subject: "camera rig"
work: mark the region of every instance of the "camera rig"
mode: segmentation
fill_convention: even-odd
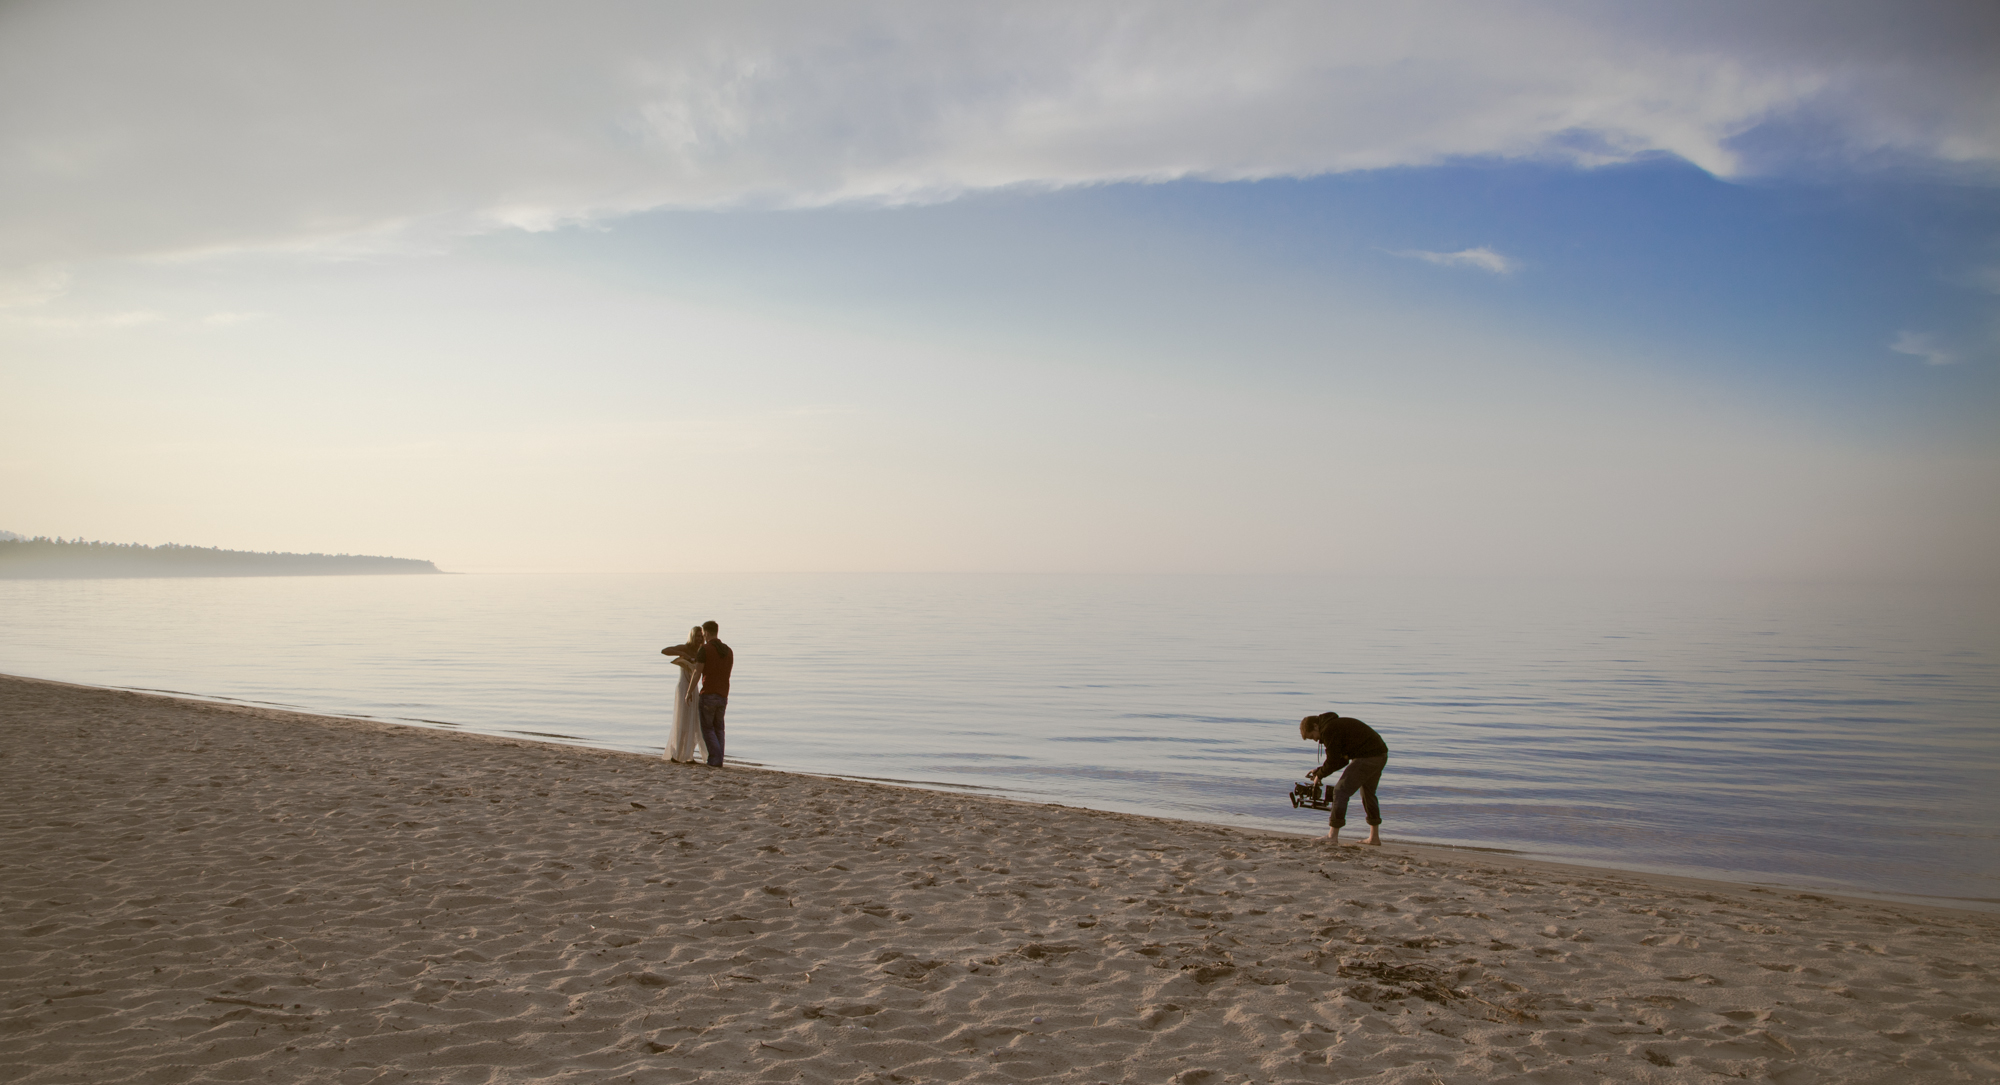
[[[1332,795],[1333,789],[1319,783],[1298,783],[1293,788],[1289,796],[1292,807],[1296,809],[1332,810],[1333,806]]]

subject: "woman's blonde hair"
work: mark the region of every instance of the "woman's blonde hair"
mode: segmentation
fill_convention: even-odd
[[[691,645],[703,643],[703,631],[701,626],[697,625],[691,628],[689,637],[686,643]]]

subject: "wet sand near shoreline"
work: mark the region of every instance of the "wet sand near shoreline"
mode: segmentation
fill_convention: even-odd
[[[1201,824],[757,770],[674,765],[646,756],[0,677],[0,1082],[897,1082],[1403,1082],[1988,1081],[2000,1076],[2000,916],[1580,868],[1395,843],[1367,849]]]

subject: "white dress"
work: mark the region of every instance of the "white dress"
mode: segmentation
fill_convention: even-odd
[[[681,762],[706,761],[706,751],[701,739],[698,708],[693,690],[693,666],[691,662],[676,658],[674,662],[680,672],[674,703],[672,728],[663,755],[664,759]]]

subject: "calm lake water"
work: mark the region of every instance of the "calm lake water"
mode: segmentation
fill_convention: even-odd
[[[677,577],[492,576],[0,581],[0,672],[654,752],[664,742],[675,670],[657,650],[709,617],[739,654],[729,719],[730,757],[788,770],[990,790],[1025,799],[1301,832],[1323,832],[1325,814],[1290,810],[1284,795],[1316,757],[1296,736],[1299,716],[1337,708],[1374,724],[1392,746],[1382,797],[1388,838],[1505,849],[1565,861],[1993,907],[2000,892],[2000,601],[1990,592],[1928,588],[1374,580],[1268,577],[744,574]]]

